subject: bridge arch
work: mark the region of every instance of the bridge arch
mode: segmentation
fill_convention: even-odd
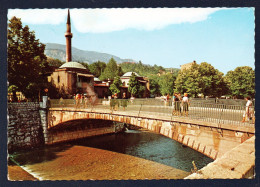
[[[77,119],[78,120],[95,119],[112,121],[129,124],[147,129],[148,130],[158,133],[175,140],[213,159],[220,157],[228,150],[240,144],[254,135],[255,134],[250,132],[243,129],[242,130],[237,128],[235,130],[229,129],[224,126],[224,128],[214,124],[204,123],[206,124],[198,124],[188,121],[173,121],[165,119],[154,119],[146,117],[140,117],[137,115],[127,115],[127,113],[120,113],[102,112],[104,111],[97,112],[81,109],[77,110],[73,109],[51,108],[48,113],[48,129],[52,128],[61,123],[64,122]],[[86,137],[92,135],[98,135],[115,132],[115,126],[110,128],[105,128],[97,132],[92,131],[83,133],[79,132],[78,133],[82,137]],[[52,138],[48,138],[48,143],[55,143]],[[227,142],[226,138],[230,138]]]

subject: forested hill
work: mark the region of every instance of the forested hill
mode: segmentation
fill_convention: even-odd
[[[106,63],[112,58],[114,58],[115,59],[117,63],[127,62],[131,61],[132,62],[135,60],[129,59],[122,59],[119,57],[109,54],[105,53],[101,53],[93,51],[88,51],[82,50],[72,47],[72,61],[83,62],[91,64],[91,63],[99,61],[106,62]],[[66,61],[66,46],[61,44],[50,43],[46,43],[45,52],[44,52],[46,56],[48,56],[54,59],[58,59],[62,61]]]
[[[121,63],[120,66],[122,68],[123,72],[135,72],[139,74],[140,76],[144,76],[155,75],[159,73],[162,74],[169,72],[173,72],[172,73],[177,75],[180,69],[176,68],[163,68],[162,66],[152,65],[154,66],[144,64],[141,62],[135,63],[123,62],[125,63]]]

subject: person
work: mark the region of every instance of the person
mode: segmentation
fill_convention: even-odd
[[[247,100],[246,107],[246,108],[244,112],[242,121],[240,122],[244,122],[247,121],[251,118],[253,117],[253,110],[251,98],[248,96],[246,97],[245,98],[246,102]]]
[[[127,107],[127,102],[126,93],[124,92],[122,97],[121,106],[122,106],[124,111],[125,111],[125,107]]]
[[[173,110],[172,115],[175,115],[176,111],[175,110],[175,104],[174,106],[175,101],[175,97],[176,93],[173,93],[173,95],[171,99],[171,106],[173,106]]]
[[[64,106],[63,99],[63,97],[61,97],[59,101],[60,106]]]
[[[84,101],[84,108],[87,108],[88,107],[88,103],[89,99],[87,94],[85,94]]]
[[[114,110],[114,105],[115,107],[114,100],[114,95],[112,95],[110,101],[110,110]]]
[[[118,97],[116,92],[114,95],[114,109],[115,111],[118,110],[119,106],[119,104],[117,99]]]
[[[182,99],[181,92],[180,94],[179,92],[177,96],[179,100],[179,112],[181,116],[182,114]]]
[[[81,98],[79,93],[77,93],[75,98],[76,100],[76,108],[78,108],[80,103],[80,100]]]
[[[184,115],[188,116],[188,112],[189,108],[188,110],[190,103],[188,97],[188,93],[184,93],[184,97],[182,99],[182,103]]]
[[[174,103],[175,113],[176,115],[180,115],[181,108],[180,107],[180,100],[177,93],[175,93]]]

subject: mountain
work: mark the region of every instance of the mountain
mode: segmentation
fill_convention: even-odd
[[[106,62],[107,63],[112,57],[118,62],[116,63],[129,62],[137,62],[131,59],[122,59],[119,57],[109,54],[96,52],[94,51],[88,51],[82,50],[72,47],[72,61],[83,62],[91,64],[92,63],[98,61]],[[46,43],[45,51],[45,55],[51,57],[55,59],[58,59],[62,61],[66,61],[66,46],[61,44],[50,43]]]

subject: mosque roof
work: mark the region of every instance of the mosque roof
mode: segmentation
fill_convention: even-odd
[[[86,69],[83,65],[77,62],[67,62],[65,63],[58,68],[75,68],[82,69]]]
[[[133,73],[138,77],[140,77],[140,75],[139,75],[135,72],[129,72],[125,73],[122,77],[131,77],[132,73]]]

